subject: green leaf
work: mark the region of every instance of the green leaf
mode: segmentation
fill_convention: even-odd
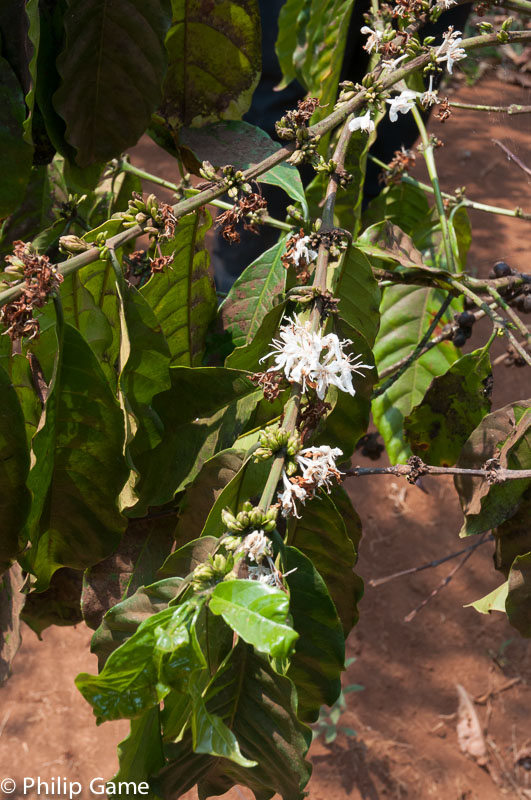
[[[170,553],[158,571],[158,577],[162,578],[173,577],[178,577],[185,578],[200,564],[206,561],[209,555],[213,554],[219,543],[219,539],[211,536],[205,536],[188,542],[174,552]]]
[[[17,394],[24,418],[28,448],[30,448],[33,437],[37,430],[42,411],[42,404],[35,388],[38,378],[33,374],[29,359],[19,354],[14,354],[12,358],[11,369],[11,379],[15,390]]]
[[[129,735],[119,743],[118,748],[119,770],[112,780],[116,788],[114,793],[119,794],[118,787],[121,781],[126,781],[137,783],[146,782],[149,776],[157,772],[164,764],[164,756],[160,725],[160,711],[159,706],[151,708],[138,718],[131,721],[131,729]],[[157,796],[151,789],[143,795],[151,800],[158,800]]]
[[[246,758],[242,756],[238,742],[235,736],[219,716],[209,713],[201,696],[196,691],[194,699],[194,706],[192,720],[192,726],[193,748],[195,753],[203,753],[222,758],[226,758],[245,768],[257,766],[257,762]]]
[[[231,333],[234,347],[244,346],[253,340],[266,314],[282,299],[285,288],[286,272],[281,260],[285,247],[285,236],[278,243],[263,253],[251,264],[243,272],[234,283],[220,308],[223,327]]]
[[[217,584],[213,591],[210,599],[209,608],[213,614],[221,615],[227,624],[246,642],[253,645],[258,651],[266,653],[272,657],[285,658],[289,656],[299,635],[286,622],[289,611],[289,603],[287,595],[280,590],[255,581],[247,580],[229,580]]]
[[[247,786],[253,791],[257,800],[269,800],[276,791],[286,800],[302,800],[304,788],[310,776],[310,765],[303,759],[311,740],[310,731],[298,721],[296,714],[296,693],[290,680],[275,673],[266,658],[240,641],[222,669],[218,671],[205,696],[207,711],[223,719],[235,736],[244,757],[257,762],[257,766],[251,768],[241,767],[230,760],[194,753],[191,731],[178,742],[166,744],[165,752],[168,763],[152,782],[153,787],[163,797],[178,796],[197,784],[199,799],[222,794],[235,785]]]
[[[28,69],[31,80],[31,85],[25,96],[25,101],[27,109],[27,116],[24,123],[24,138],[30,145],[34,143],[32,134],[33,114],[35,99],[35,88],[37,77],[37,60],[40,36],[40,25],[39,4],[38,0],[27,0],[25,7],[25,12],[27,16],[29,24],[28,29],[28,37],[32,46],[32,54],[28,65]]]
[[[163,87],[163,100],[164,118],[174,129],[183,125],[199,126],[221,119],[240,119],[250,105],[253,92],[260,76],[261,59],[260,14],[257,0],[225,0],[209,5],[207,14],[202,0],[172,0],[172,25],[166,37],[166,47],[168,55],[168,68]]]
[[[310,94],[319,97],[322,106],[336,101],[337,89],[343,58],[354,0],[288,0],[283,7],[279,16],[279,36],[277,42],[277,53],[284,76],[283,86],[287,84],[296,76]],[[316,118],[321,118],[329,112],[324,109],[316,111]]]
[[[360,580],[353,571],[357,558],[356,547],[361,534],[361,523],[348,498],[342,497],[339,490],[334,488],[334,496],[341,505],[340,509],[327,494],[321,491],[315,501],[310,501],[300,509],[301,519],[291,517],[288,523],[287,543],[295,547],[309,559],[324,581],[342,623],[345,637],[346,637],[358,619],[357,603],[361,597]]]
[[[198,538],[201,534],[209,514],[221,492],[238,472],[243,464],[244,452],[231,448],[218,453],[204,463],[202,468],[192,484],[188,487],[180,508],[179,519],[175,536],[178,542]]]
[[[531,400],[512,403],[485,416],[463,447],[457,466],[470,469],[481,468],[489,458],[498,457],[502,467],[512,469],[531,469]],[[498,526],[510,519],[517,513],[524,494],[531,484],[531,479],[509,480],[499,484],[491,484],[482,478],[468,475],[459,475],[454,479],[465,518],[460,536],[465,536],[482,533]]]
[[[286,577],[290,595],[290,609],[293,619],[293,624],[299,635],[295,653],[291,658],[287,675],[295,684],[298,697],[298,717],[304,721],[313,723],[318,717],[322,704],[332,705],[341,693],[341,672],[344,668],[345,642],[342,625],[325,583],[311,559],[294,547],[287,547],[286,552],[285,572],[296,570]]]
[[[505,606],[509,588],[509,582],[505,580],[505,582],[488,594],[476,601],[465,605],[465,607],[472,607],[481,614],[488,614],[494,611],[500,611],[505,613],[506,610]]]
[[[191,152],[197,161],[195,168],[196,172],[203,160],[208,160],[216,169],[229,163],[241,170],[251,168],[280,149],[281,145],[271,139],[267,133],[258,127],[242,121],[225,121],[198,128],[185,128],[179,132],[179,144],[184,148],[184,156],[189,160]],[[257,181],[280,187],[292,198],[301,203],[303,209],[307,209],[304,189],[297,167],[284,162],[279,164],[256,178]]]
[[[156,397],[153,403],[154,411],[162,421],[165,431],[164,439],[155,449],[136,458],[135,465],[142,478],[134,488],[140,500],[134,514],[139,517],[145,513],[148,505],[161,505],[170,501],[176,492],[186,487],[198,474],[203,464],[217,452],[231,446],[239,434],[260,398],[261,393],[241,371],[212,367],[191,368],[174,366],[171,370],[172,388]]]
[[[55,109],[66,121],[66,141],[76,149],[76,163],[82,168],[112,159],[137,142],[144,131],[155,108],[161,97],[161,84],[166,66],[164,39],[170,24],[169,0],[114,0],[113,4],[105,0],[67,0],[68,9],[64,18],[66,40],[56,65],[63,81],[53,97]]]
[[[191,673],[202,666],[192,641],[190,630],[197,616],[197,610],[187,602],[175,608],[167,608],[151,616],[140,625],[135,633],[109,656],[101,673],[97,677],[82,672],[76,679],[76,685],[84,697],[93,707],[98,723],[114,719],[139,717],[146,710],[159,703],[170,690],[171,685],[186,682]]]
[[[244,462],[240,469],[218,495],[214,504],[211,508],[204,526],[201,536],[212,536],[219,537],[224,529],[221,520],[221,511],[227,507],[234,513],[239,512],[244,501],[256,499],[257,503],[270,471],[271,461],[260,461],[256,462],[251,458]]]
[[[135,633],[142,622],[150,618],[155,614],[167,608],[169,604],[180,592],[182,585],[182,578],[169,578],[138,589],[132,596],[111,607],[104,617],[102,622],[92,638],[91,651],[97,655],[99,669],[101,670],[110,654]]]
[[[524,637],[531,638],[531,551],[516,558],[512,565],[508,580],[508,593],[506,603],[506,609],[509,621]]]
[[[370,204],[364,216],[364,227],[368,227],[374,224],[387,220],[394,225],[398,225],[404,233],[411,237],[417,248],[421,251],[431,243],[434,211],[428,202],[426,195],[421,189],[406,183],[401,182],[384,188],[380,193]]]
[[[428,464],[442,466],[454,466],[464,444],[472,432],[490,410],[490,386],[492,379],[490,360],[488,351],[483,348],[463,356],[443,375],[434,379],[430,385],[422,401],[404,421],[405,434],[414,454],[420,456]]]
[[[21,643],[21,623],[20,616],[25,600],[25,596],[21,591],[24,581],[23,573],[19,564],[15,563],[0,576],[0,687],[8,679],[11,673],[11,665]]]
[[[23,123],[26,116],[26,110],[23,91],[8,61],[0,56],[0,170],[2,177],[0,184],[0,219],[14,211],[23,201],[30,176],[32,163],[33,149],[24,139]]]
[[[333,408],[321,425],[316,440],[316,444],[324,444],[341,449],[343,453],[343,460],[348,460],[354,451],[359,440],[366,432],[368,426],[370,414],[372,390],[376,377],[376,369],[363,370],[361,374],[353,374],[354,397],[332,386],[327,397],[328,402],[332,402]],[[346,347],[347,352],[361,357],[361,363],[370,365],[374,364],[374,358],[370,348],[363,336],[355,329],[350,327],[342,318],[334,318],[334,330],[340,339],[349,339],[353,343]]]
[[[384,440],[391,463],[395,464],[406,460],[412,453],[404,437],[404,420],[422,400],[433,378],[443,375],[458,357],[458,352],[451,342],[445,340],[414,361],[400,378],[389,387],[386,392],[373,401],[372,409],[375,422]],[[411,354],[422,338],[445,298],[445,293],[439,290],[407,286],[391,286],[384,291],[381,309],[381,324],[374,350],[374,354],[379,371],[386,369]],[[443,316],[434,332],[436,336],[452,317],[450,309]]]
[[[37,576],[36,591],[46,589],[55,570],[62,566],[84,569],[105,558],[118,545],[125,523],[118,510],[117,499],[127,474],[123,457],[123,416],[93,352],[76,329],[65,323],[63,342],[61,334],[54,373],[40,427],[33,440],[34,464],[27,481],[34,498],[27,528],[32,547],[25,556],[26,567]]]
[[[334,285],[334,295],[339,299],[342,318],[352,327],[361,333],[372,348],[374,344],[379,326],[379,310],[381,295],[380,289],[376,280],[373,275],[370,261],[357,247],[349,246],[341,265],[337,281]]]
[[[140,292],[153,310],[159,322],[170,349],[172,365],[201,366],[204,354],[206,333],[216,307],[216,296],[212,278],[209,272],[209,256],[204,244],[204,237],[211,224],[210,215],[205,211],[199,211],[180,219],[175,238],[161,247],[163,255],[175,255],[170,267],[163,272],[154,274]]]
[[[80,604],[82,584],[82,573],[78,570],[67,568],[57,569],[51,578],[49,587],[43,592],[30,592],[27,596],[22,615],[24,622],[41,638],[42,631],[51,625],[66,626],[77,625],[83,621]]]
[[[225,366],[234,369],[248,370],[250,372],[255,372],[267,369],[268,364],[262,365],[261,358],[268,352],[272,339],[278,335],[278,329],[280,325],[285,311],[286,304],[285,301],[273,307],[265,316],[253,339],[246,344],[235,349],[227,358],[225,362]]]
[[[85,571],[83,578],[83,589],[81,599],[83,618],[88,626],[95,629],[101,624],[104,614],[112,607],[134,594],[139,587],[150,585],[155,581],[158,570],[170,552],[174,541],[172,535],[175,528],[175,517],[169,513],[167,517],[142,519],[131,521],[121,540],[117,550],[101,562]]]
[[[0,484],[2,488],[0,494],[0,574],[9,567],[11,561],[20,552],[19,537],[26,521],[31,501],[31,497],[26,485],[30,464],[30,456],[26,438],[25,421],[20,403],[8,373],[0,365]]]

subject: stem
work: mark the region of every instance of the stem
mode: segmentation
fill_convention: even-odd
[[[526,105],[512,104],[508,106],[494,106],[450,101],[449,105],[452,107],[472,110],[501,113],[506,113],[510,115],[527,113],[531,113],[531,105]]]
[[[420,469],[413,465],[406,464],[402,464],[386,467],[365,468],[357,466],[348,470],[344,474],[345,476],[362,477],[369,475],[391,475],[397,477],[407,477],[415,474],[417,470],[421,472],[421,475],[466,475],[487,478],[494,473],[496,477],[496,482],[504,482],[507,480],[517,480],[531,478],[531,469],[513,470],[500,467],[493,470],[483,469],[469,469],[454,467],[440,467],[427,465],[423,464]]]
[[[528,343],[531,343],[531,335],[523,322],[513,310],[493,287],[488,287],[488,292],[496,301],[499,306],[502,307],[507,314]]]
[[[441,192],[442,197],[451,201],[473,209],[505,216],[516,217],[531,221],[531,213],[524,212],[520,209],[509,209],[490,205],[471,200],[465,197],[458,198],[454,195],[445,192]],[[432,194],[434,193],[432,186],[424,183],[404,173],[401,178],[402,182],[407,183]],[[369,158],[376,164],[386,171],[390,171],[389,166],[374,156],[369,155]]]
[[[450,233],[443,202],[435,161],[433,147],[424,122],[418,109],[415,104],[411,109],[421,137],[423,146],[422,151],[427,167],[435,198],[435,204],[441,227],[447,265],[447,269],[452,272],[456,272],[456,267],[450,239]]]
[[[365,103],[366,90],[364,87],[349,101],[334,111],[328,117],[307,129],[310,137],[321,136],[344,122],[348,117]],[[217,183],[195,196],[179,202],[173,206],[173,212],[178,219],[213,201],[225,193],[226,185]],[[472,50],[493,44],[501,44],[523,43],[531,40],[531,31],[519,30],[507,32],[507,42],[499,42],[496,33],[473,37],[461,43],[461,47]],[[244,180],[252,180],[286,160],[296,150],[296,143],[290,142],[254,166],[244,171]],[[430,62],[437,48],[433,47],[395,71],[382,81],[383,89],[388,89],[406,77],[412,72],[425,66]],[[98,252],[92,249],[55,265],[64,276],[99,259]],[[142,234],[144,228],[140,225],[136,225],[112,237],[106,242],[107,246],[118,249],[126,243]],[[0,293],[0,307],[19,296],[23,289],[22,284],[18,284]],[[527,216],[520,213],[511,214],[511,216]]]

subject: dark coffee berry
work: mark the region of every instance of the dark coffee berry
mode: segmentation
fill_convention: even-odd
[[[499,278],[508,276],[512,274],[512,269],[507,263],[503,261],[498,261],[493,267],[493,272],[495,277]]]
[[[475,302],[475,301],[468,297],[464,297],[464,305],[465,309],[472,309],[476,307]]]
[[[463,347],[466,342],[467,338],[469,338],[467,335],[467,330],[459,329],[456,333],[453,338],[453,342],[456,347]]]
[[[458,324],[461,328],[471,328],[476,320],[475,315],[467,311],[458,314],[456,320]]]

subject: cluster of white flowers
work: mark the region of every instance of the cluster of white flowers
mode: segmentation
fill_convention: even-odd
[[[431,73],[430,80],[428,90],[421,94],[420,99],[421,104],[426,108],[430,107],[431,105],[440,103],[437,92],[433,90],[433,83],[434,77]]]
[[[452,69],[454,63],[467,57],[466,51],[460,45],[462,41],[461,35],[461,31],[454,31],[451,27],[443,35],[443,42],[435,53],[437,63],[445,62],[449,73],[452,74]]]
[[[293,260],[298,267],[300,260],[303,257],[307,265],[316,259],[318,254],[315,250],[309,248],[308,245],[310,241],[310,236],[305,236],[297,240],[294,251],[292,255]]]
[[[306,448],[296,455],[295,459],[301,468],[303,475],[290,479],[283,470],[282,479],[285,490],[278,494],[283,516],[293,515],[298,517],[296,504],[297,500],[304,504],[309,497],[313,497],[317,488],[324,487],[329,491],[332,479],[339,479],[341,475],[336,466],[335,459],[343,453],[339,448],[330,448],[328,445]]]
[[[340,341],[335,333],[324,335],[319,331],[312,333],[310,321],[302,324],[296,316],[280,327],[279,339],[272,341],[273,350],[261,359],[262,361],[274,355],[275,363],[268,371],[283,371],[288,382],[301,384],[304,392],[308,386],[315,388],[319,399],[323,400],[328,389],[332,385],[354,396],[355,392],[352,383],[352,372],[362,375],[361,369],[372,369],[372,366],[359,363],[360,356],[354,358],[345,354],[342,348],[351,343],[351,339]]]
[[[277,585],[276,570],[274,571],[269,567],[260,564],[256,566],[248,566],[248,579],[251,580],[257,581],[264,584],[273,586]]]
[[[404,114],[409,112],[414,105],[418,94],[412,90],[403,90],[399,95],[393,98],[389,98],[385,101],[390,104],[389,115],[391,122],[396,122],[398,118],[398,112]]]
[[[243,551],[250,561],[254,561],[256,564],[260,564],[266,556],[270,556],[272,552],[271,543],[270,539],[265,534],[263,530],[256,530],[246,536],[239,549],[242,553]]]

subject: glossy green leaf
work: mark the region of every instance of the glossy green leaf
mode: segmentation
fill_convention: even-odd
[[[293,618],[293,624],[299,635],[295,653],[291,659],[287,675],[294,683],[297,689],[299,718],[307,722],[315,721],[323,704],[333,705],[341,691],[340,672],[344,669],[345,649],[345,640],[342,625],[333,602],[323,579],[310,559],[293,546],[286,549],[285,571],[290,573],[286,578],[290,594],[290,611]]]
[[[287,0],[279,16],[279,35],[276,47],[279,60],[284,76],[284,85],[288,83],[293,77],[297,77],[311,95],[319,97],[322,106],[335,102],[338,82],[340,74],[354,0]],[[318,111],[316,115],[320,118],[329,112],[323,109]]]
[[[202,210],[180,219],[174,240],[161,246],[163,255],[175,255],[172,264],[162,273],[156,273],[140,291],[155,313],[170,348],[172,365],[201,366],[204,354],[206,333],[216,307],[216,296],[212,278],[209,272],[209,256],[204,244],[204,237],[211,224],[210,215]]]
[[[179,144],[184,147],[184,155],[189,157],[186,151],[189,150],[197,160],[196,171],[202,161],[207,160],[217,168],[230,164],[242,170],[252,167],[280,149],[280,144],[272,140],[268,134],[260,128],[243,121],[224,121],[199,128],[184,128],[179,134]],[[257,177],[257,181],[280,187],[293,199],[301,203],[302,207],[307,208],[304,190],[300,175],[296,167],[285,162],[277,165]]]
[[[372,390],[377,377],[375,367],[371,369],[363,369],[360,374],[353,373],[354,397],[332,386],[326,398],[333,406],[332,410],[321,424],[316,439],[316,444],[324,444],[341,449],[343,454],[342,459],[347,460],[352,455],[359,440],[367,431],[370,414]],[[348,339],[352,342],[345,347],[346,352],[361,357],[359,362],[370,366],[374,364],[374,358],[371,350],[364,337],[341,318],[334,318],[334,330],[340,339]]]
[[[148,505],[162,505],[171,500],[176,491],[183,489],[195,478],[204,463],[216,453],[232,445],[234,440],[238,436],[259,399],[261,393],[241,371],[214,367],[189,368],[185,367],[171,368],[172,388],[156,397],[153,403],[154,410],[164,425],[166,435],[155,449],[136,458],[135,465],[142,478],[134,488],[140,500],[134,514],[141,517]]]
[[[341,316],[348,324],[362,334],[370,346],[374,345],[379,325],[379,310],[381,295],[380,289],[376,280],[373,275],[370,260],[357,248],[350,245],[338,271],[337,282],[334,278],[334,296],[339,297]]]
[[[169,578],[138,589],[132,596],[111,607],[104,617],[99,627],[92,638],[91,651],[97,655],[99,668],[102,669],[109,655],[136,632],[140,624],[159,612],[167,608],[170,602],[179,595],[182,584],[182,578]]]
[[[116,788],[115,793],[119,794],[119,783],[125,781],[133,782],[137,785],[147,781],[150,775],[155,774],[164,764],[164,757],[160,724],[160,708],[156,706],[146,711],[143,715],[131,721],[131,727],[129,735],[119,743],[118,748],[119,770],[112,780]],[[150,800],[159,800],[157,795],[150,789],[142,795]]]
[[[139,717],[146,710],[159,703],[169,691],[172,683],[186,682],[191,673],[202,666],[192,642],[190,631],[197,615],[197,610],[186,603],[175,608],[167,608],[151,616],[140,625],[135,633],[109,656],[101,673],[96,676],[82,673],[76,677],[76,685],[84,697],[93,707],[98,723],[108,720]]]
[[[494,611],[506,612],[505,606],[510,584],[506,581],[491,592],[478,600],[468,604],[464,607],[472,607],[481,614],[488,614]]]
[[[531,551],[516,558],[512,565],[508,580],[508,593],[506,603],[506,609],[509,621],[519,632],[523,637],[531,638]]]
[[[24,198],[31,171],[33,149],[24,138],[23,124],[26,116],[26,109],[23,92],[19,82],[8,61],[0,56],[0,169],[2,177],[0,184],[0,220],[16,209]]]
[[[404,462],[411,454],[411,450],[404,437],[404,420],[422,400],[433,378],[443,375],[458,357],[458,352],[451,342],[445,340],[414,361],[401,377],[382,395],[373,401],[372,409],[375,422],[384,440],[391,463]],[[421,339],[444,300],[445,294],[439,290],[407,286],[392,286],[385,289],[381,307],[381,324],[374,350],[378,370],[386,369],[411,354]],[[446,311],[435,330],[434,335],[441,332],[443,327],[452,317],[451,311]]]
[[[434,379],[430,385],[422,401],[404,421],[405,434],[414,454],[420,456],[427,464],[443,466],[454,466],[464,444],[472,432],[490,410],[491,405],[490,398],[492,377],[489,353],[484,348],[465,355],[455,362],[445,374]]]
[[[252,789],[257,800],[269,800],[276,791],[285,800],[302,800],[304,788],[310,776],[310,765],[303,759],[311,740],[310,730],[298,721],[296,714],[296,693],[290,680],[276,673],[266,659],[241,641],[212,682],[205,696],[208,711],[224,720],[237,739],[243,757],[258,762],[256,768],[241,767],[231,761],[193,752],[192,734],[188,732],[179,742],[167,744],[165,748],[167,764],[152,782],[153,788],[163,797],[171,797],[184,793],[197,783],[199,798],[223,794],[236,784]]]
[[[31,497],[26,485],[30,464],[30,456],[26,438],[25,424],[22,409],[8,373],[0,365],[0,484],[1,488],[0,497],[0,574],[9,567],[11,560],[16,557],[20,548],[19,537],[26,521],[31,501]]]
[[[186,493],[181,505],[176,533],[176,541],[184,541],[197,538],[200,536],[210,512],[223,489],[235,476],[242,466],[244,454],[241,450],[230,448],[217,454],[205,462],[201,470],[191,485],[186,489]]]
[[[68,9],[64,18],[66,40],[56,65],[63,81],[53,97],[55,109],[66,121],[66,141],[77,150],[76,161],[80,168],[106,161],[121,154],[123,150],[135,144],[143,133],[155,108],[161,97],[161,84],[166,68],[165,36],[170,24],[170,0],[115,0],[111,5],[105,0],[67,0]]]
[[[277,244],[263,253],[251,264],[243,272],[236,280],[220,308],[220,312],[224,329],[230,331],[234,347],[244,346],[253,340],[265,316],[278,302],[283,300],[286,278],[286,270],[283,265],[281,259],[285,249],[285,240],[283,236]]]
[[[266,653],[272,657],[285,658],[290,654],[299,634],[285,623],[289,612],[289,601],[287,595],[280,590],[255,581],[245,580],[230,580],[217,584],[210,598],[209,609],[214,614],[221,615],[227,624],[246,642],[253,645],[258,651]]]
[[[328,494],[320,492],[316,500],[308,502],[299,509],[300,518],[291,517],[288,523],[287,543],[302,552],[319,572],[333,601],[342,623],[346,637],[358,618],[357,603],[360,598],[360,581],[353,571],[357,558],[356,549],[357,541],[361,535],[361,523],[352,506],[339,509]],[[343,497],[342,505],[346,502]]]
[[[62,566],[84,569],[105,558],[118,544],[126,522],[118,512],[117,499],[127,474],[123,454],[123,416],[93,352],[76,329],[65,323],[63,342],[59,341],[59,351],[41,425],[33,440],[35,462],[29,475],[28,484],[34,498],[27,529],[32,546],[25,557],[27,568],[37,576],[36,589],[40,591],[46,588],[55,570]]]
[[[172,534],[175,528],[175,518],[169,514],[167,516],[135,520],[130,522],[115,552],[102,561],[85,571],[83,578],[83,588],[81,598],[83,617],[88,626],[95,629],[101,624],[103,616],[112,607],[134,594],[139,587],[151,585],[156,579],[158,570],[170,552],[174,542]]]
[[[285,312],[285,301],[272,308],[264,317],[253,339],[245,345],[236,348],[226,359],[225,366],[234,369],[240,369],[255,372],[266,370],[270,363],[269,359],[261,363],[262,357],[269,351],[272,339],[278,337],[278,330]]]
[[[194,707],[192,719],[192,735],[194,752],[201,753],[228,759],[243,767],[249,768],[257,765],[256,761],[245,758],[241,753],[238,741],[230,729],[218,715],[208,713],[205,702],[197,692],[194,701]]]
[[[252,94],[259,78],[261,65],[260,16],[257,0],[222,0],[208,6],[208,12],[201,0],[172,0],[172,25],[166,37],[166,47],[168,55],[168,68],[163,86],[163,100],[164,118],[175,128],[185,125],[198,126],[221,119],[240,119],[250,105]]]
[[[379,223],[386,220],[395,225],[399,226],[404,233],[411,237],[417,248],[421,251],[430,245],[434,223],[434,212],[427,199],[426,193],[421,189],[406,183],[401,182],[384,188],[377,197],[370,204],[364,215],[364,227]]]
[[[456,466],[464,468],[481,468],[489,458],[498,457],[502,467],[513,469],[531,469],[531,400],[512,403],[485,416],[464,446]],[[491,484],[482,478],[465,475],[456,475],[455,483],[466,519],[459,535],[464,536],[483,533],[511,519],[517,513],[524,494],[531,484],[531,479],[526,478]]]

